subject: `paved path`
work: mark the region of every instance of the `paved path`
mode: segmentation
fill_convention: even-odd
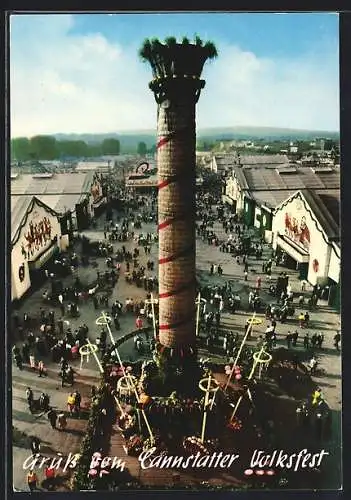
[[[65,409],[69,388],[60,388],[58,376],[58,366],[48,361],[49,377],[41,379],[27,370],[20,372],[14,367],[13,372],[12,400],[13,408],[13,427],[28,435],[38,435],[44,444],[43,453],[47,456],[52,456],[60,451],[64,454],[78,451],[80,442],[85,430],[86,420],[69,419],[67,432],[52,431],[45,415],[30,415],[26,407],[25,388],[30,385],[38,398],[41,391],[50,393],[52,405],[60,409]],[[243,266],[236,263],[235,259],[228,254],[220,252],[218,247],[210,246],[197,238],[197,270],[202,283],[222,284],[227,280],[233,280],[233,288],[240,293],[244,310],[240,310],[234,315],[225,312],[222,316],[221,326],[238,332],[242,336],[246,319],[252,315],[247,310],[248,291],[254,285],[257,276],[261,272],[262,261],[250,260],[248,269],[255,269],[256,273],[250,270],[248,282],[243,280]],[[333,348],[333,337],[339,326],[339,315],[330,309],[325,303],[321,302],[316,312],[311,313],[310,335],[322,331],[325,336],[323,348],[319,353],[320,364],[326,371],[325,376],[314,380],[322,387],[324,395],[330,406],[339,415],[341,410],[341,356]],[[83,404],[87,406],[90,386],[98,381],[98,372],[95,360],[92,356],[89,362],[80,372],[78,361],[72,363],[79,373],[76,379],[77,387],[83,395]],[[96,317],[101,312],[94,310],[91,303],[80,305],[81,316],[75,319],[67,318],[73,330],[84,322],[89,326],[89,335],[93,340],[97,337],[99,329],[95,324]],[[22,464],[29,453],[28,447],[14,443],[14,488],[27,490]],[[121,278],[115,287],[110,303],[117,297],[123,304],[126,298],[144,299],[146,292],[141,288],[127,284],[123,278],[124,272],[124,264],[122,264]],[[35,314],[42,307],[47,310],[51,309],[42,302],[42,292],[48,286],[44,286],[26,299],[19,310],[19,316],[25,311]],[[121,330],[113,332],[115,339],[134,329],[135,315],[124,313],[121,318]],[[284,345],[287,332],[297,329],[297,319],[277,326],[279,344]],[[138,358],[132,339],[120,347],[122,359],[133,360]],[[133,473],[147,484],[151,477],[147,471],[140,472],[136,459],[127,457],[128,465]],[[273,280],[282,271],[288,271],[294,292],[299,293],[299,284],[296,272],[280,267],[273,267]],[[89,283],[96,279],[96,270],[90,266],[86,268],[79,268],[77,273],[81,281]],[[148,257],[157,263],[157,242],[152,245],[151,255],[144,256],[144,250],[140,247],[140,262],[145,265]],[[124,455],[121,436],[116,432],[112,438],[112,451]],[[208,272],[211,262],[222,265],[224,272],[223,276],[210,276]],[[251,344],[255,343],[259,334],[263,333],[266,327],[266,322],[262,315],[263,324],[255,328]],[[100,230],[84,232],[87,236],[99,240],[104,238],[100,223]],[[159,485],[173,480],[171,476],[162,473],[155,480]],[[262,297],[264,301],[272,301],[267,292],[268,284],[262,276],[263,288]],[[133,242],[123,243],[113,242],[114,249],[121,248],[123,244],[132,249],[136,246]],[[147,224],[139,232],[155,232],[156,224]],[[220,237],[226,237],[219,223],[215,221],[214,230]],[[304,332],[300,330],[297,351],[303,353],[302,338]],[[96,258],[101,272],[106,266],[103,258]],[[270,250],[267,244],[264,250],[264,257],[268,258]],[[70,275],[63,281],[67,285],[73,281]],[[190,473],[187,477],[189,482],[195,480]],[[58,307],[55,311],[57,319],[60,315]],[[157,266],[152,274],[157,275]],[[217,356],[222,360],[224,356]],[[336,446],[340,443],[337,439]]]

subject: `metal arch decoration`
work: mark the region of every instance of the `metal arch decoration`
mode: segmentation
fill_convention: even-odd
[[[139,174],[146,174],[150,172],[150,165],[148,162],[144,161],[137,166],[135,172]]]
[[[201,379],[199,383],[199,389],[203,392],[205,392],[204,404],[203,413],[203,417],[201,435],[201,443],[204,443],[206,426],[207,416],[208,410],[212,410],[216,394],[219,388],[219,384],[215,378],[209,373],[207,378]],[[213,393],[213,397],[211,403],[209,402],[210,397],[210,393]],[[205,385],[206,382],[206,387]]]
[[[255,352],[253,355],[254,360],[258,363],[260,363],[264,364],[268,363],[272,360],[272,356],[268,353],[264,351],[258,351],[260,352]]]
[[[86,344],[80,347],[79,352],[82,356],[87,356],[93,352],[96,352],[98,349],[96,345],[94,344],[88,343],[90,344]]]
[[[117,389],[119,393],[125,394],[125,393],[129,394],[134,391],[138,384],[138,380],[133,376],[128,374],[128,375],[122,377],[118,380],[117,385]]]
[[[112,323],[112,318],[109,316],[105,314],[104,315],[97,318],[96,320],[96,324],[98,325],[105,326]]]
[[[265,351],[261,349],[260,351],[254,353],[253,357],[256,364],[259,364],[259,372],[258,376],[260,380],[262,373],[262,371],[263,367],[267,368],[272,359],[272,355]]]
[[[88,363],[90,358],[91,353],[95,358],[98,348],[96,344],[91,344],[89,340],[86,344],[82,345],[79,349],[79,353],[81,357],[80,370],[82,369],[84,360]]]
[[[248,324],[253,325],[257,325],[255,326],[262,324],[262,319],[260,318],[256,318],[256,317],[254,318],[249,318],[247,321]]]
[[[216,392],[219,388],[219,384],[216,379],[212,377],[210,378],[206,377],[208,378],[201,379],[198,385],[200,390],[204,392],[208,392],[206,391],[212,392]],[[209,382],[210,386],[210,387],[205,386],[205,382],[207,385]]]

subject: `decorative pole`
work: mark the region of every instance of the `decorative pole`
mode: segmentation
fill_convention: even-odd
[[[157,40],[152,41],[146,40],[140,51],[140,56],[151,65],[154,78],[149,85],[154,94],[158,107],[157,116],[158,141],[157,145],[158,191],[159,271],[159,349],[173,354],[179,364],[183,364],[181,358],[193,357],[196,352],[196,311],[194,307],[196,298],[195,239],[195,194],[196,182],[195,165],[196,133],[195,108],[205,81],[200,79],[202,69],[206,60],[217,56],[216,48],[209,42],[204,45],[198,37],[194,45],[184,38],[182,43],[177,43],[175,38],[171,37],[163,44]]]
[[[154,305],[157,301],[157,299],[154,299],[152,292],[151,294],[151,298],[146,300],[145,301],[146,304],[151,304],[152,312],[153,326],[154,334],[154,338],[156,341],[157,337],[156,321],[155,314],[155,310]]]
[[[207,415],[209,402],[209,397],[211,382],[211,374],[209,374],[207,388],[205,395],[204,406],[204,411],[202,427],[201,440],[202,443],[204,443],[205,432],[206,426]]]
[[[102,374],[104,371],[101,363],[97,356],[96,352],[98,349],[96,345],[97,344],[91,344],[90,340],[87,337],[86,341],[86,345],[81,346],[79,351],[81,355],[81,362],[80,369],[82,369],[82,366],[84,357],[88,358],[87,359],[87,362],[89,362],[89,354],[91,353],[94,357],[97,363],[99,369]]]
[[[247,331],[243,339],[238,352],[231,371],[224,389],[224,391],[226,391],[233,375],[236,366],[240,357],[243,348],[246,342],[248,335],[252,333],[253,329],[254,319],[255,321],[256,312],[254,312],[251,319],[249,320],[250,322],[250,326],[247,330]]]
[[[216,379],[212,375],[210,371],[207,378],[202,379],[199,383],[199,387],[201,391],[205,392],[204,405],[204,410],[202,426],[201,437],[201,442],[204,443],[205,431],[206,427],[207,415],[208,411],[212,410],[217,391],[219,390],[219,385]],[[214,392],[211,404],[209,404],[209,397],[211,392]],[[208,384],[205,386],[205,382]]]
[[[140,398],[136,388],[136,385],[133,380],[131,375],[126,372],[123,364],[117,347],[110,328],[110,323],[111,319],[103,310],[101,316],[96,320],[96,324],[101,325],[105,325],[109,333],[110,338],[118,359],[119,364],[121,368],[123,375],[123,379],[127,382],[128,388],[131,386],[135,396],[137,403],[140,404]],[[154,441],[154,437],[149,423],[145,411],[141,409],[142,414],[150,436],[151,443],[155,442]]]
[[[201,294],[199,291],[196,303],[197,304],[197,308],[196,325],[196,337],[198,336],[199,332],[199,322],[200,312],[201,298]]]
[[[259,351],[254,354],[254,359],[251,371],[248,377],[248,380],[252,380],[257,364],[261,364],[264,363],[266,364],[270,362],[272,358],[272,356],[267,353],[266,354],[264,350],[265,348],[265,343],[264,343]],[[244,394],[242,394],[239,398],[233,412],[230,420],[232,421],[237,411],[244,396]],[[248,387],[245,392],[249,393],[250,400],[252,401],[252,397]],[[263,354],[265,354],[267,358],[262,358]]]

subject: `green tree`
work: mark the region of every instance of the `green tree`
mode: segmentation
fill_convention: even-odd
[[[58,153],[60,157],[84,157],[88,155],[88,147],[86,143],[82,140],[74,141],[65,140],[63,141],[58,141],[57,144]]]
[[[137,151],[140,156],[145,156],[147,153],[147,147],[145,142],[139,142],[138,145]]]
[[[102,151],[103,154],[110,155],[118,155],[120,152],[120,142],[118,139],[112,138],[108,138],[103,140],[101,147]]]
[[[29,154],[32,159],[41,160],[53,160],[57,157],[57,153],[56,141],[55,137],[50,136],[46,135],[39,135],[31,138],[30,141],[30,150]]]
[[[148,153],[153,155],[154,154],[156,153],[156,144],[154,144],[149,148]]]
[[[24,137],[19,137],[21,138],[15,138],[11,140],[11,159],[14,160],[21,161],[25,161],[29,159],[30,157],[30,142],[28,138]]]
[[[87,156],[94,157],[98,157],[102,155],[102,152],[101,143],[94,143],[88,145],[88,151]]]

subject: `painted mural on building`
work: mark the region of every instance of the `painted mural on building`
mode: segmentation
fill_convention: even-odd
[[[294,217],[291,213],[287,212],[285,214],[285,234],[290,238],[296,243],[302,246],[307,250],[309,250],[310,244],[310,232],[306,222],[306,216],[301,216],[301,218]]]
[[[30,260],[34,255],[37,252],[47,245],[47,242],[51,240],[52,227],[49,218],[45,216],[37,221],[35,219],[36,215],[35,211],[31,220],[29,223],[29,227],[28,231],[24,234],[24,238],[21,244],[21,251],[24,258]]]

